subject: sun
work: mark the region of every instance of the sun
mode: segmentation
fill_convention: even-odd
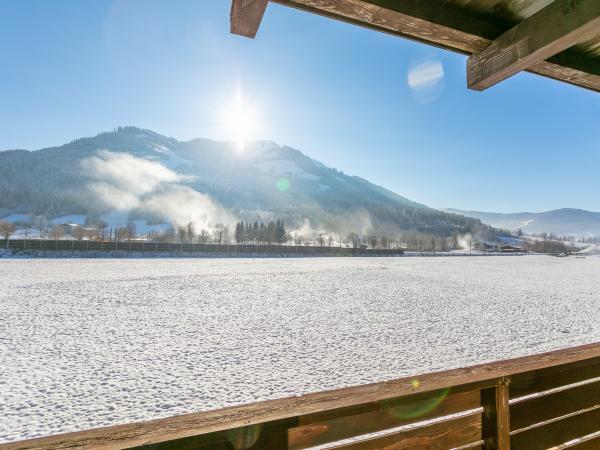
[[[242,91],[239,87],[234,98],[229,106],[225,108],[223,115],[225,132],[229,139],[234,142],[235,146],[238,151],[243,151],[248,143],[257,139],[260,128],[260,123],[258,113],[252,106],[245,101]]]

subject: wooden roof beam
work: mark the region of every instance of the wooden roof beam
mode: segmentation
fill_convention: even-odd
[[[414,40],[468,55],[480,53],[507,30],[499,24],[475,17],[467,11],[453,6],[444,0],[269,0],[272,2],[386,33]],[[600,92],[600,58],[590,58],[571,48],[526,68],[527,71],[589,89]],[[235,2],[241,4],[249,0],[233,0],[232,11],[236,8]],[[232,31],[238,34],[243,34],[234,30],[232,13]]]
[[[265,12],[269,0],[232,0],[230,19],[231,33],[251,38],[255,37]]]
[[[484,50],[469,57],[467,64],[467,84],[470,89],[483,90],[521,71],[529,68],[567,49],[592,37],[600,32],[600,0],[556,0],[555,1],[497,38]]]

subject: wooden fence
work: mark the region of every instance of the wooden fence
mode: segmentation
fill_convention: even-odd
[[[125,448],[160,449],[255,450],[307,449],[316,446],[346,450],[491,449],[535,450],[552,448],[577,450],[600,449],[600,343],[536,355],[372,384],[341,389],[150,421],[109,427],[0,445],[0,449],[120,449]]]
[[[31,239],[29,240],[18,240],[0,241],[3,248],[21,251],[29,250],[50,251],[85,251],[108,252],[112,251],[127,252],[162,253],[183,253],[190,254],[194,253],[211,254],[260,254],[318,256],[395,256],[405,254],[403,249],[374,249],[319,246],[258,245],[200,244],[189,244],[136,241],[126,242],[114,242],[90,240],[57,240]]]

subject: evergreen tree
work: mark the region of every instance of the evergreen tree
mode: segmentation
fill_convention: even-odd
[[[243,227],[243,223],[239,221],[236,225],[235,232],[235,239],[238,244],[243,243],[244,239]]]

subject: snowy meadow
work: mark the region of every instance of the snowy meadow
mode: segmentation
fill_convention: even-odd
[[[60,259],[0,260],[0,305],[0,442],[192,412],[417,374],[600,341],[600,258],[575,259],[538,256],[407,258],[205,259]]]

